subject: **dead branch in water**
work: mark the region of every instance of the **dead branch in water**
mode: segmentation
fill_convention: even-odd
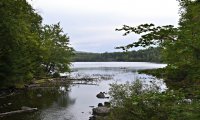
[[[2,113],[0,113],[0,117],[2,117],[15,114],[20,113],[29,112],[33,112],[39,110],[36,108],[27,108],[29,109],[25,109],[13,111]]]

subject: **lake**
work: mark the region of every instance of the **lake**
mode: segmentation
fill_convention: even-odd
[[[98,103],[102,103],[110,99],[99,99],[95,96],[100,92],[104,92],[108,93],[109,89],[109,84],[114,83],[121,83],[132,82],[137,79],[141,80],[143,84],[151,84],[153,80],[153,82],[160,86],[161,90],[165,90],[166,86],[164,82],[153,77],[145,74],[138,74],[137,70],[146,69],[152,69],[161,68],[166,66],[165,64],[161,64],[142,62],[76,62],[72,64],[72,71],[69,75],[74,78],[92,78],[96,79],[95,83],[89,85],[83,84],[79,84],[65,85],[53,88],[46,89],[41,89],[31,90],[24,93],[17,94],[17,95],[5,98],[4,99],[0,98],[0,112],[2,112],[19,109],[23,106],[36,107],[39,109],[37,112],[31,113],[19,114],[1,118],[0,119],[5,120],[88,120],[92,113],[92,106],[97,107]],[[41,94],[41,97],[38,97],[38,94]],[[12,105],[8,105],[9,102]]]

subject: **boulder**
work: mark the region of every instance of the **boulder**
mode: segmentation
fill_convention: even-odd
[[[110,112],[110,108],[102,106],[102,107],[93,108],[92,111],[93,111],[93,115],[102,116],[107,116]]]
[[[101,92],[97,94],[96,97],[99,98],[105,98],[105,96],[103,92]]]
[[[109,119],[108,116],[98,116],[94,115],[96,116],[92,116],[88,119],[91,120],[108,120]]]
[[[89,116],[89,120],[96,120],[95,116],[91,116],[90,118]]]
[[[102,107],[104,105],[102,103],[98,103],[98,107]]]

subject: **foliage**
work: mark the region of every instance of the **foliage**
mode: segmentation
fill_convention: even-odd
[[[39,16],[25,0],[3,0],[1,1],[0,2],[0,12],[1,16],[0,21],[0,38],[1,42],[0,47],[0,75],[1,85],[6,84],[12,84],[16,82],[20,82],[24,80],[28,80],[32,79],[33,75],[34,68],[38,65],[34,62],[36,59],[35,55],[37,55],[37,39],[38,41],[37,31],[40,27],[42,18]]]
[[[64,72],[69,71],[70,59],[73,54],[73,52],[72,54],[73,48],[71,47],[69,47],[69,37],[65,34],[63,34],[63,30],[60,27],[60,23],[52,25],[45,25],[42,29],[41,36],[41,40],[42,58],[43,58],[42,63],[44,65],[46,74],[50,74],[52,72]]]
[[[58,72],[54,72],[56,73],[53,73],[53,78],[57,78],[61,76],[60,75]]]
[[[143,73],[146,74],[151,75],[157,78],[164,78],[166,75],[165,76],[166,70],[165,68],[159,68],[157,69],[153,69],[143,70],[139,70],[138,72],[139,74]]]
[[[180,13],[181,17],[177,28],[171,25],[161,26],[156,26],[153,24],[143,24],[136,27],[132,27],[125,25],[120,29],[116,29],[119,31],[125,31],[124,36],[131,33],[140,34],[141,36],[138,41],[132,43],[126,46],[117,47],[125,50],[134,47],[142,46],[145,47],[149,46],[151,47],[158,46],[162,48],[162,59],[169,65],[164,69],[155,70],[153,74],[161,76],[166,75],[167,79],[167,83],[174,83],[178,85],[177,90],[168,90],[163,92],[155,91],[157,89],[145,89],[140,82],[140,84],[137,82],[132,84],[118,85],[117,84],[111,85],[110,93],[111,97],[111,101],[113,108],[111,114],[110,119],[117,120],[176,120],[196,120],[200,119],[200,114],[199,116],[200,108],[199,93],[200,65],[200,37],[199,32],[200,20],[199,22],[200,14],[199,16],[200,7],[199,0],[179,0],[181,8]],[[164,74],[160,74],[161,70]]]
[[[42,75],[46,75],[50,72],[45,71],[46,66],[46,59],[50,64],[54,63],[55,68],[58,72],[68,70],[69,62],[72,52],[72,48],[68,47],[69,39],[66,35],[62,33],[62,30],[58,24],[51,26],[50,25],[47,32],[43,30],[48,26],[42,26],[42,17],[24,0],[0,0],[0,15],[1,13],[0,22],[0,42],[1,40],[0,49],[0,87],[14,86],[16,84],[21,84],[26,83],[33,79],[34,77],[38,77]],[[55,46],[46,45],[49,43],[53,44]],[[48,40],[46,39],[48,34]],[[60,45],[55,45],[55,44],[59,44]]]
[[[115,61],[132,62],[162,62],[160,58],[160,48],[149,48],[149,49],[134,51],[122,52],[104,53],[75,53],[77,54],[73,57],[73,61],[78,62],[102,62],[107,61],[105,62]]]
[[[166,71],[167,78],[171,80],[178,80],[176,81],[188,80],[193,81],[190,83],[194,83],[199,81],[200,77],[200,41],[200,33],[199,35],[200,29],[199,30],[200,23],[199,19],[200,17],[199,12],[200,8],[200,4],[198,0],[193,1],[187,0],[179,0],[180,4],[181,7],[180,12],[181,17],[179,23],[179,27],[175,28],[175,27],[171,25],[161,26],[156,26],[153,24],[143,24],[136,27],[132,27],[125,25],[120,29],[116,29],[119,31],[125,31],[125,35],[129,34],[130,33],[140,34],[141,36],[139,40],[138,41],[128,45],[124,47],[117,47],[125,50],[128,49],[132,47],[145,46],[158,46],[162,48],[162,57],[164,62],[168,64]]]
[[[165,120],[175,120],[173,119],[182,120],[196,120],[200,119],[200,114],[199,116],[200,108],[200,103],[199,99],[187,99],[183,93],[184,92],[178,91],[173,91],[168,90],[164,92],[159,92],[159,91],[155,85],[151,86],[150,89],[144,89],[145,87],[138,81],[134,82],[136,83],[128,84],[119,84],[121,85],[115,84],[111,85],[110,93],[109,94],[111,95],[111,99],[112,109],[110,117],[111,120]]]
[[[121,48],[125,50],[134,47],[142,46],[144,47],[154,45],[158,45],[162,47],[165,46],[166,43],[174,42],[177,36],[178,29],[171,25],[163,26],[157,26],[157,27],[153,24],[142,24],[136,27],[132,27],[125,25],[120,29],[115,29],[118,31],[124,30],[126,32],[123,35],[125,36],[132,32],[136,34],[142,34],[138,41],[128,45],[124,47],[125,46],[118,47],[116,48]],[[146,34],[143,34],[144,33]]]

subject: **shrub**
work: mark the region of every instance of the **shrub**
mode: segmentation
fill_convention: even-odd
[[[56,73],[53,73],[53,78],[57,78],[61,76],[60,75],[58,72],[54,72]]]
[[[168,90],[164,92],[159,92],[159,90],[153,85],[156,88],[150,87],[151,89],[145,87],[139,82],[137,81],[131,84],[119,84],[121,85],[113,84],[112,83],[111,88],[109,93],[111,96],[112,111],[110,117],[111,120],[165,120],[199,120],[200,118],[200,101],[195,99],[186,99],[186,98],[183,92],[179,91]]]

